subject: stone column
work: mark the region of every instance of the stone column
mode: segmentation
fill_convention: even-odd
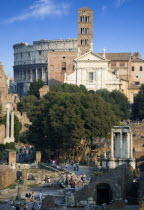
[[[36,70],[36,80],[38,80],[38,69],[36,68],[35,72]]]
[[[133,159],[133,134],[131,132],[130,137],[130,158]]]
[[[42,66],[42,81],[45,81],[44,76],[44,68]]]
[[[122,132],[120,132],[120,158],[122,158]]]
[[[30,69],[30,81],[31,83],[33,78],[32,77],[33,70],[31,69]]]
[[[129,158],[130,156],[130,133],[127,133],[127,138],[126,136],[127,145],[126,143],[127,146],[126,151],[127,153],[126,158]]]
[[[111,130],[111,157],[113,160],[114,156],[114,133],[112,128]]]
[[[10,124],[9,123],[10,120],[9,107],[10,109],[9,104],[7,104],[6,109],[7,109],[6,122],[6,138],[9,138],[9,128]]]
[[[11,139],[14,139],[14,112],[12,110],[11,117]]]
[[[26,81],[29,79],[27,78],[28,76],[27,70],[28,71],[26,68],[25,73],[25,81]]]

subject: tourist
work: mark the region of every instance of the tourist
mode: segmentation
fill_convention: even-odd
[[[12,203],[11,208],[11,210],[15,210],[16,209],[14,205]]]
[[[75,172],[76,170],[76,164],[74,162],[73,166]]]
[[[62,181],[59,185],[59,187],[63,189],[64,187],[64,183]]]
[[[79,171],[79,161],[77,161],[76,166],[76,170]]]
[[[32,192],[31,197],[32,200],[34,200],[34,192]]]
[[[27,210],[27,207],[25,203],[24,206],[23,210]]]
[[[34,203],[32,207],[32,210],[37,210],[37,206],[35,202]]]
[[[41,203],[39,203],[38,206],[38,210],[42,209],[41,208]]]
[[[42,195],[43,195],[41,190],[40,189],[39,196],[40,201],[42,201]]]
[[[81,182],[83,182],[83,176],[82,172],[80,176]]]

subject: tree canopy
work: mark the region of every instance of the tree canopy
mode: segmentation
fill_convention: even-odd
[[[40,97],[39,89],[42,87],[43,87],[44,83],[42,80],[38,80],[36,81],[37,80],[33,81],[30,85],[28,93],[28,95],[33,95],[39,99]]]
[[[128,100],[128,99],[124,94],[119,91],[115,90],[111,92],[107,91],[109,90],[103,89],[101,90],[96,91],[97,94],[101,96],[104,100],[111,104],[111,107],[115,114],[120,120],[124,120],[129,119],[130,115],[130,106]]]
[[[141,85],[139,93],[135,96],[133,105],[132,106],[132,119],[135,120],[140,120],[144,119],[144,84],[142,85]]]
[[[30,96],[23,97],[18,105],[19,112],[26,111],[32,123],[29,128],[28,132],[22,136],[24,142],[27,137],[28,141],[32,143],[41,150],[45,149],[49,149],[52,151],[57,151],[61,152],[69,153],[80,145],[81,140],[84,139],[87,144],[91,144],[95,138],[100,137],[108,137],[111,129],[113,125],[119,125],[119,120],[127,119],[129,114],[129,106],[127,98],[119,91],[114,91],[110,92],[106,90],[100,90],[96,92],[92,91],[87,91],[85,87],[81,85],[80,87],[73,85],[63,84],[61,85],[57,85],[52,87],[50,92],[43,97],[38,99],[34,96]]]

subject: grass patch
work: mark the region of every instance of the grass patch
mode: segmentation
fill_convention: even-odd
[[[16,188],[16,184],[12,184],[10,185],[5,189],[15,189]]]
[[[33,188],[37,186],[39,185],[37,184],[32,184],[30,185],[29,185],[26,187]]]

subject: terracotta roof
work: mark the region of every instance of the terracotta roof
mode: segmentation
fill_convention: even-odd
[[[89,11],[93,11],[93,10],[87,7],[83,7],[79,9],[78,8],[78,12],[80,10]]]
[[[130,85],[128,89],[139,89],[139,86],[134,84],[130,84]]]
[[[144,62],[144,60],[139,58],[135,58],[133,59],[132,57],[132,62]]]
[[[131,53],[106,53],[106,58],[113,61],[126,61],[130,60],[131,56]],[[97,53],[101,55],[103,54],[101,53]]]

